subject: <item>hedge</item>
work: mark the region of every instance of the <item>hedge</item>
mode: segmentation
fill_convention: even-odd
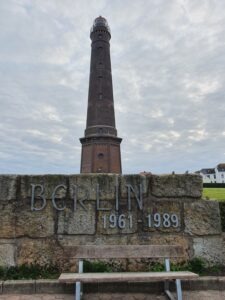
[[[203,188],[225,188],[225,183],[203,183]]]
[[[224,201],[220,201],[219,203],[220,211],[221,219],[221,223],[222,231],[225,232],[225,203]]]

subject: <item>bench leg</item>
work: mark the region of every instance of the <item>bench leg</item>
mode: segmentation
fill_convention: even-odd
[[[182,300],[182,296],[181,281],[180,279],[176,279],[176,286],[177,296],[177,300]],[[169,289],[169,281],[165,281],[164,285],[164,289],[165,293],[170,300],[175,300],[174,296],[172,294]],[[170,261],[169,259],[165,259],[165,268],[168,273],[170,270]]]
[[[164,291],[167,297],[171,300],[175,300],[175,299],[171,293],[169,289],[169,282],[167,279],[164,283]],[[169,259],[165,259],[165,268],[168,273],[170,270],[170,261]]]
[[[81,300],[83,295],[83,287],[81,282],[76,282],[76,287],[75,285],[76,291],[75,296],[75,300]],[[79,273],[83,273],[83,262],[81,259],[79,262],[79,266],[78,271]]]
[[[81,283],[80,282],[76,282],[75,290],[76,288],[75,300],[81,300],[81,296],[80,298],[81,294]]]
[[[176,291],[177,295],[176,299],[175,298],[172,294],[169,289],[169,283],[170,282],[166,281],[164,287],[164,291],[167,297],[171,300],[178,300],[182,300],[182,294],[181,281],[180,279],[176,279]]]
[[[182,300],[182,295],[181,280],[180,279],[176,279],[176,284],[177,296],[177,300]]]
[[[164,290],[168,297],[169,297],[168,292],[170,295],[169,288],[169,282],[168,280],[164,282]],[[165,268],[168,273],[170,270],[170,261],[169,259],[165,259]]]

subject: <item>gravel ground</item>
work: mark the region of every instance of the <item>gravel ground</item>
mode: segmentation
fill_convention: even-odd
[[[106,294],[100,293],[102,294],[88,294],[84,295],[83,299],[86,300],[166,300],[167,298],[163,295],[159,295],[135,294],[136,293],[128,294]],[[52,294],[54,295],[46,294],[24,295],[17,295],[0,295],[0,300],[74,300],[74,295]],[[225,299],[225,291],[215,291],[210,290],[206,291],[183,291],[183,300],[221,300]]]

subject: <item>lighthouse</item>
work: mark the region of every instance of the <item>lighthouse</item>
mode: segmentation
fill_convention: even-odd
[[[90,73],[89,82],[88,103],[86,124],[86,128],[83,137],[79,139],[82,145],[81,162],[80,173],[122,173],[121,158],[120,146],[122,139],[117,136],[114,107],[113,90],[110,53],[110,45],[111,33],[107,21],[104,17],[100,16],[95,19],[90,32],[91,44],[91,52]]]

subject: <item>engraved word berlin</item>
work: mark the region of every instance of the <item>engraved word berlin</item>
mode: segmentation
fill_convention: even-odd
[[[119,214],[120,203],[119,194],[119,186],[116,184],[114,188],[114,193],[115,197],[114,202],[114,207],[110,208],[105,204],[104,199],[100,199],[102,193],[98,183],[95,187],[96,211],[102,211],[109,212],[113,209],[114,213],[109,214],[109,213],[102,215],[103,228],[117,228],[121,229],[128,228],[133,228],[133,215],[130,213],[132,209],[132,200],[135,200],[138,210],[143,211],[143,187],[141,183],[137,189],[130,184],[126,184],[127,192],[127,205],[128,215],[124,214]],[[175,228],[179,226],[178,216],[176,214],[162,213],[155,212],[155,213],[145,215],[145,223],[148,228],[155,228],[162,227],[166,228],[173,227]],[[84,211],[88,212],[87,200],[90,200],[90,190],[78,185],[71,185],[70,190],[70,197],[73,203],[73,211],[76,212],[79,208]],[[43,184],[31,184],[31,211],[41,211],[46,207],[47,203],[45,192],[45,188]],[[51,197],[52,204],[55,209],[59,211],[63,211],[67,208],[63,199],[58,196],[58,194],[63,192],[67,196],[67,186],[63,184],[58,184],[53,190]],[[142,223],[142,220],[137,220],[138,223]],[[85,196],[79,197],[80,193],[81,193]]]

